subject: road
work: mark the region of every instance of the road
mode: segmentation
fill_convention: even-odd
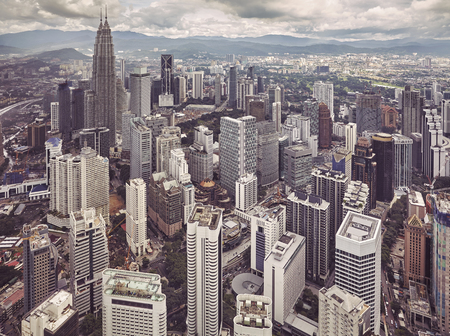
[[[251,243],[250,241],[250,237],[249,237],[244,240],[243,240],[239,246],[232,250],[223,253],[223,265],[225,266],[233,259],[239,255],[243,252],[249,247]]]
[[[395,325],[396,320],[395,319],[392,310],[390,306],[390,302],[392,301],[393,297],[390,295],[394,292],[392,292],[392,285],[388,282],[388,278],[386,273],[385,271],[381,272],[382,292],[383,300],[385,305],[386,315],[386,323],[388,327],[390,334],[393,334],[396,328]],[[390,322],[392,321],[393,323]]]

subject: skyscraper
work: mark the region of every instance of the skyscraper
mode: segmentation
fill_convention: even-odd
[[[133,118],[131,121],[131,130],[130,167],[130,178],[142,178],[148,184],[152,171],[152,134],[150,129],[145,124],[142,118]]]
[[[249,294],[239,294],[236,298],[236,315],[233,320],[234,329],[235,335],[249,335],[268,336],[272,336],[272,300],[265,296]]]
[[[158,274],[154,274],[113,269],[109,268],[103,271],[103,319],[103,335],[108,336],[123,336],[130,335],[130,330],[135,335],[167,336],[167,320],[166,295],[162,293],[161,278]]]
[[[200,336],[219,335],[222,327],[222,223],[222,210],[209,206],[204,206],[200,204],[196,204],[187,223],[186,243],[187,245],[187,298],[187,332],[189,336]]]
[[[65,82],[58,85],[58,91],[57,93],[59,106],[58,109],[58,116],[59,132],[61,132],[63,139],[69,141],[71,140],[72,122],[72,110],[71,91],[68,82]]]
[[[409,137],[413,133],[421,133],[421,122],[422,114],[424,103],[424,97],[420,97],[420,92],[416,90],[412,90],[411,86],[407,85],[402,93],[402,106],[403,110],[402,117],[402,134]]]
[[[258,93],[263,93],[265,92],[264,83],[264,78],[260,76],[258,76]]]
[[[322,149],[326,149],[330,148],[331,144],[332,125],[332,121],[329,108],[324,103],[320,103],[319,106],[319,147]]]
[[[322,81],[318,81],[314,83],[313,90],[313,97],[317,100],[319,104],[323,103],[329,108],[330,114],[331,119],[334,120],[334,94],[333,83],[323,83]]]
[[[269,115],[273,117],[273,103],[280,103],[281,105],[281,90],[279,86],[275,87],[270,87],[268,90],[269,102]]]
[[[120,59],[120,78],[123,84],[125,85],[126,72],[125,69],[126,62],[125,59]]]
[[[277,133],[278,132],[281,133],[281,113],[282,115],[281,108],[281,102],[276,102],[272,104],[272,120],[275,124]]]
[[[156,138],[156,142],[157,156],[156,154],[157,165],[156,172],[160,172],[164,171],[169,173],[169,162],[171,155],[171,151],[181,147],[181,129],[176,126],[169,126],[162,129],[162,134]]]
[[[51,115],[51,131],[58,131],[59,129],[59,102],[52,102],[50,103]]]
[[[369,188],[369,199],[370,209],[376,208],[377,192],[377,164],[375,160],[375,154],[373,150],[372,146],[370,142],[367,138],[362,137],[358,139],[358,140],[355,146],[355,153],[352,160],[352,181],[360,181],[366,184]]]
[[[446,163],[445,159],[446,151],[443,145],[442,117],[438,115],[436,109],[424,109],[422,137],[422,164],[423,174],[427,176],[431,179],[442,174]]]
[[[304,103],[303,101],[304,116],[309,117],[310,119],[310,134],[313,135],[319,135],[319,104],[317,100],[315,99],[307,99]]]
[[[109,141],[110,139],[109,134],[109,130],[105,127],[98,127],[100,128],[87,129],[83,129],[80,133],[80,145],[83,147],[87,146],[93,149],[102,157],[109,158],[110,152],[110,148]]]
[[[85,103],[84,98],[84,90],[80,88],[72,90],[72,128],[75,130],[83,129],[85,124],[84,118],[85,116],[84,107]]]
[[[388,202],[392,201],[394,194],[394,147],[392,135],[384,133],[379,133],[373,136],[372,135],[373,147],[373,151],[375,155],[375,160],[377,168],[377,197],[377,201]]]
[[[300,190],[304,188],[309,184],[311,180],[312,160],[312,149],[307,145],[303,143],[300,144],[284,148],[284,169],[286,188],[287,193],[291,191]]]
[[[220,141],[220,168],[221,184],[231,195],[235,196],[235,182],[244,174],[256,173],[256,154],[257,140],[256,119],[250,115],[236,119],[226,117],[222,117],[220,123],[221,138]]]
[[[215,89],[214,94],[215,92],[215,104],[216,106],[220,106],[221,102],[221,78],[220,74],[216,74],[215,79]]]
[[[203,98],[203,80],[204,72],[202,71],[192,72],[193,83],[192,81],[192,96],[194,99],[198,99],[202,100]]]
[[[369,215],[370,208],[369,199],[369,190],[368,186],[360,181],[350,181],[350,182],[344,195],[343,204],[343,217],[344,219],[348,211],[352,211],[356,213],[360,213],[365,215]]]
[[[56,248],[51,242],[48,233],[48,225],[40,224],[32,229],[30,225],[26,224],[23,227],[23,271],[24,293],[24,313],[28,312],[45,300],[51,294],[57,289],[57,274],[58,252]]]
[[[130,251],[136,256],[141,256],[146,254],[149,241],[147,238],[147,204],[146,200],[147,196],[147,191],[146,184],[142,178],[130,179],[126,186],[126,234],[127,242],[130,247]]]
[[[151,79],[146,67],[141,68],[135,68],[133,73],[130,74],[130,107],[131,113],[136,115],[138,117],[151,114]]]
[[[264,187],[272,185],[279,180],[279,163],[278,161],[279,157],[278,152],[279,148],[278,143],[278,134],[276,130],[275,122],[271,121],[265,121],[261,122],[257,122],[256,126],[258,134],[257,141],[257,151],[256,174],[258,180],[258,184]]]
[[[257,188],[257,177],[253,174],[243,174],[236,182],[236,192],[235,205],[236,209],[240,210],[245,212],[252,207],[257,203],[257,195],[258,197]]]
[[[355,147],[357,140],[357,125],[354,123],[348,123],[345,127],[345,135],[346,145],[346,149],[350,151],[354,154],[355,152]]]
[[[441,105],[442,127],[444,136],[446,136],[450,135],[450,99],[443,99],[441,103]]]
[[[98,312],[102,307],[102,289],[101,274],[109,265],[109,260],[108,243],[106,233],[106,224],[102,215],[93,208],[85,208],[70,214],[70,230],[69,235],[70,257],[70,286],[73,299],[73,305],[78,311],[81,318],[89,313],[93,314]]]
[[[173,94],[173,76],[174,78],[173,71],[174,60],[172,54],[162,54],[161,57],[161,80],[162,86],[161,84],[162,89],[161,94]]]
[[[94,110],[88,111],[94,116],[92,119],[94,125],[85,125],[90,128],[95,127],[107,127],[110,131],[110,143],[112,147],[116,142],[116,77],[115,64],[114,47],[112,39],[111,30],[107,18],[105,14],[105,21],[103,24],[100,16],[100,22],[95,40],[94,48],[92,78],[92,88],[95,93],[94,102]]]
[[[231,66],[233,67],[230,67],[229,76],[228,88],[229,96],[228,106],[231,108],[236,108],[237,106],[237,70],[235,66]]]
[[[412,151],[413,141],[411,138],[397,134],[393,134],[394,150],[394,189],[401,189],[405,191],[411,187],[412,181]]]
[[[145,117],[145,123],[147,127],[151,129],[151,136],[152,140],[151,141],[152,145],[151,154],[152,157],[151,162],[151,172],[157,171],[157,153],[156,138],[162,134],[163,128],[169,125],[168,119],[158,114],[157,115],[153,115]]]
[[[205,179],[208,178],[212,180],[213,178],[213,131],[209,130],[204,126],[199,126],[194,128],[194,142],[189,148],[190,152],[189,161],[189,172],[191,175],[191,181],[199,183]]]
[[[381,270],[381,220],[349,211],[344,219],[336,235],[335,272],[335,283],[338,287],[358,296],[367,304],[371,307],[370,320],[370,326],[375,335],[379,335],[380,326]]]
[[[357,132],[360,133],[367,130],[374,131],[381,131],[381,94],[377,94],[372,91],[367,90],[365,93],[357,94],[356,103],[356,116]]]

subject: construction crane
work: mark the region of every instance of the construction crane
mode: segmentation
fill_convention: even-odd
[[[108,240],[110,239],[111,235],[112,232],[126,220],[126,215],[117,225],[108,231],[107,236]]]

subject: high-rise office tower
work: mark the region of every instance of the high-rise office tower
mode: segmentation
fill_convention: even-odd
[[[253,81],[248,79],[242,78],[243,79],[239,79],[238,83],[237,96],[237,108],[246,111],[247,106],[246,105],[246,97],[249,96],[253,96],[254,92],[254,86],[253,88],[254,83]]]
[[[161,57],[161,72],[162,94],[173,94],[173,85],[174,59],[172,54],[162,54]]]
[[[272,300],[265,296],[249,294],[239,294],[236,298],[236,315],[233,320],[234,329],[235,335],[247,335],[270,336],[272,335]]]
[[[377,94],[372,91],[366,91],[365,93],[357,94],[356,101],[356,116],[357,132],[360,133],[367,130],[374,131],[381,131],[381,94]]]
[[[328,107],[332,121],[334,120],[334,94],[333,83],[328,83],[330,82],[323,83],[322,81],[318,81],[314,83],[313,90],[313,97],[317,100],[319,104],[323,103]]]
[[[337,151],[332,154],[332,170],[341,172],[346,175],[350,180],[352,173],[352,155],[351,151],[348,150],[343,148],[339,148]]]
[[[311,118],[300,115],[289,115],[286,120],[282,128],[282,135],[289,135],[289,145],[292,146],[295,142],[299,141],[308,142],[310,135]]]
[[[450,134],[450,99],[443,99],[441,103],[441,109],[442,123],[443,135],[445,136],[449,136]]]
[[[273,119],[273,103],[280,103],[281,105],[281,90],[279,86],[275,87],[271,87],[268,89],[269,103],[269,114]]]
[[[346,149],[350,151],[354,154],[355,152],[355,146],[357,142],[357,125],[354,123],[348,123],[345,127],[345,129]]]
[[[344,196],[348,186],[350,178],[341,172],[331,170],[317,169],[312,172],[312,194],[317,195],[323,199],[330,203],[330,224],[333,230],[332,235],[333,239],[338,230],[343,218],[342,214],[343,208],[342,210]]]
[[[89,128],[96,127],[107,127],[110,131],[110,143],[113,147],[116,142],[116,77],[115,64],[114,47],[112,39],[111,30],[106,16],[104,24],[100,17],[100,24],[97,31],[97,35],[95,39],[93,60],[92,73],[92,88],[95,93],[94,102],[94,110],[89,112],[94,115],[93,119],[94,125],[85,125]]]
[[[160,172],[164,171],[169,173],[169,162],[171,155],[171,151],[181,147],[181,129],[176,126],[169,126],[162,129],[162,134],[156,138],[156,145],[157,153],[156,157],[157,163],[156,172]]]
[[[448,298],[448,290],[450,286],[450,269],[444,266],[447,259],[450,259],[450,250],[447,246],[447,241],[450,241],[450,202],[449,200],[450,194],[442,192],[435,194],[431,194],[431,206],[433,213],[433,230],[432,261],[433,265],[432,270],[432,288],[431,292],[434,298],[438,326],[442,334],[446,334],[450,333],[450,316],[448,313],[450,310],[450,301]]]
[[[162,83],[161,79],[154,79],[152,80],[151,89],[151,103],[152,109],[157,109],[159,106],[159,98],[162,93]]]
[[[36,118],[34,122],[33,122],[27,126],[27,144],[31,149],[31,147],[44,146],[46,140],[47,134],[48,129],[46,123],[40,118]]]
[[[47,185],[50,185],[50,159],[62,155],[62,140],[58,138],[54,137],[52,137],[47,140],[45,144],[45,152],[46,156],[45,160],[46,164],[46,169]]]
[[[105,127],[98,127],[100,128],[87,129],[83,129],[80,133],[80,147],[89,147],[95,150],[101,157],[109,158],[110,152],[110,148],[109,141],[110,139],[109,134],[109,130]]]
[[[122,155],[126,155],[127,157],[125,158],[129,158],[131,146],[131,120],[137,116],[133,114],[132,114],[128,111],[122,115]]]
[[[236,209],[240,210],[245,212],[246,211],[255,205],[256,205],[258,193],[257,192],[257,177],[253,174],[243,174],[236,182],[236,198],[235,205]]]
[[[233,54],[227,54],[226,57],[226,62],[230,63],[234,63],[235,61],[235,55]]]
[[[272,185],[278,181],[279,177],[279,163],[278,161],[279,157],[278,152],[279,148],[278,143],[278,134],[275,126],[275,122],[271,121],[256,122],[257,134],[257,149],[256,175],[258,179],[258,184],[264,187]]]
[[[300,144],[284,148],[284,169],[286,188],[287,193],[291,191],[300,190],[304,188],[309,184],[311,180],[312,162],[312,149],[305,143]]]
[[[59,102],[52,102],[50,103],[51,115],[51,131],[58,131],[59,129]]]
[[[80,88],[72,90],[72,128],[75,130],[83,129],[85,124],[84,117],[85,117],[84,104],[85,106],[84,90]]]
[[[422,171],[422,134],[420,133],[411,133],[410,137],[413,141],[412,148],[412,167],[416,172],[421,173]]]
[[[333,230],[330,224],[330,203],[317,196],[311,195],[296,191],[290,194],[287,199],[287,230],[300,235],[306,238],[306,258],[305,265],[307,278],[318,283],[324,284],[329,277],[330,267],[330,260],[331,239],[333,235]]]
[[[265,102],[261,100],[252,100],[248,102],[247,116],[248,115],[250,115],[255,117],[257,122],[261,122],[265,120]]]
[[[182,190],[179,182],[164,171],[157,173],[152,173],[148,186],[148,213],[151,219],[166,236],[171,237],[182,228],[183,219],[182,202]]]
[[[185,158],[185,152],[180,148],[171,150],[171,156],[169,160],[169,174],[174,178],[180,183],[182,195],[183,216],[183,224],[186,223],[194,206],[195,198],[195,190],[194,186],[191,181],[191,177],[188,171],[188,165]]]
[[[443,175],[443,171],[446,164],[445,158],[446,156],[446,151],[444,148],[443,143],[442,119],[440,115],[438,115],[436,109],[424,109],[422,137],[422,166],[423,174],[427,176],[432,180],[434,177]]]
[[[236,119],[226,117],[222,117],[220,123],[220,168],[221,184],[231,195],[235,196],[235,182],[244,174],[256,173],[256,158],[257,140],[256,119],[250,115]]]
[[[70,286],[73,299],[73,305],[78,311],[81,318],[89,313],[93,314],[98,312],[102,307],[102,289],[101,274],[109,265],[109,261],[108,242],[106,234],[106,224],[102,214],[96,212],[95,208],[84,208],[70,214],[70,230],[69,234],[70,254]]]
[[[154,172],[157,170],[157,153],[156,138],[162,134],[162,129],[170,124],[168,119],[162,116],[157,114],[158,115],[153,115],[145,117],[145,123],[147,127],[151,129],[152,144],[152,148],[151,152],[152,156],[152,166],[151,171]]]
[[[251,235],[250,266],[253,273],[255,273],[261,276],[264,272],[264,260],[270,253],[275,244],[286,231],[286,207],[283,205],[277,205],[272,208],[269,208],[261,206],[256,206],[249,211],[246,212],[246,217],[250,217]]]
[[[349,211],[344,219],[336,235],[335,272],[335,283],[338,287],[358,296],[367,304],[371,307],[370,320],[370,326],[375,335],[379,335],[380,324],[381,270],[381,220]]]
[[[57,274],[58,252],[56,248],[51,242],[48,233],[48,226],[43,224],[37,226],[32,228],[28,223],[23,226],[23,271],[24,293],[24,313],[28,312],[45,300],[51,294],[57,289]]]
[[[276,102],[272,104],[272,120],[275,124],[277,133],[278,132],[281,133],[281,102]]]
[[[264,78],[260,76],[258,76],[257,83],[258,84],[257,89],[258,89],[257,92],[259,93],[263,93],[265,92],[264,83]]]
[[[304,288],[305,284],[305,265],[306,243],[306,238],[291,232],[286,232],[276,243],[267,257],[264,262],[265,273],[264,274],[264,294],[272,300],[272,316],[274,324],[272,328],[281,329],[286,318],[293,307]]]
[[[120,59],[120,78],[123,84],[125,85],[126,72],[125,69],[126,62],[125,59]]]
[[[343,218],[346,216],[347,212],[352,211],[356,213],[360,213],[365,215],[369,215],[370,208],[369,199],[369,188],[366,184],[359,181],[350,181],[346,191],[344,195],[343,202],[343,208],[342,210]]]
[[[236,108],[237,106],[237,71],[236,67],[232,66],[231,68],[230,66],[229,76],[228,89],[229,93],[229,97],[228,106],[231,108]]]
[[[216,106],[220,106],[221,102],[221,78],[220,74],[216,74],[215,79],[215,89],[214,94],[215,92],[215,104]]]
[[[393,134],[394,152],[394,189],[409,190],[412,183],[412,149],[413,141],[411,138],[397,134]]]
[[[174,105],[178,105],[183,103],[186,97],[186,78],[182,76],[179,76],[174,79]]]
[[[196,336],[219,335],[222,327],[222,228],[222,210],[209,206],[204,206],[200,204],[196,204],[187,223],[186,243],[187,247],[187,270],[188,274],[187,281],[187,332],[189,336]]]
[[[103,307],[102,311],[103,331],[103,335],[108,336],[123,336],[130,335],[130,330],[135,335],[142,335],[167,336],[167,320],[166,295],[162,293],[161,277],[157,274],[146,273],[123,270],[111,269],[109,268],[103,271]]]
[[[324,103],[320,103],[319,106],[319,147],[322,149],[327,149],[331,147],[332,122],[329,108]]]
[[[383,202],[391,202],[394,195],[394,144],[392,135],[384,133],[379,133],[371,137],[372,139],[373,153],[375,154],[375,158],[377,174],[376,199]]]
[[[54,293],[38,306],[23,317],[21,325],[21,335],[26,336],[79,336],[79,322],[78,311],[72,307],[72,294],[64,290],[61,290]]]
[[[278,139],[279,153],[279,179],[284,178],[285,174],[284,159],[284,152],[285,148],[289,147],[289,139],[287,135],[283,135]]]
[[[72,122],[72,109],[71,90],[68,82],[65,82],[58,85],[58,91],[57,93],[59,106],[58,110],[58,114],[59,132],[61,132],[63,139],[69,141],[71,140]]]
[[[128,94],[124,87],[123,83],[120,78],[116,78],[116,132],[121,133],[122,131],[122,118],[123,114],[127,112],[129,110],[128,105]]]
[[[370,306],[366,304],[363,300],[356,295],[348,292],[335,285],[330,288],[322,288],[319,292],[319,325],[318,336],[334,335],[339,336],[357,336],[364,335],[370,328]]]
[[[416,90],[412,90],[411,86],[406,86],[402,93],[402,105],[403,109],[402,118],[402,134],[409,137],[411,133],[421,133],[421,123],[422,113],[424,105],[424,98],[420,96],[420,92]]]
[[[198,99],[202,100],[203,98],[203,80],[204,72],[202,71],[192,72],[192,96],[194,99]]]
[[[140,68],[134,68],[134,72],[130,74],[130,107],[131,113],[136,115],[138,117],[151,114],[151,79],[146,67]]]
[[[375,154],[373,151],[372,145],[368,139],[360,136],[355,146],[355,153],[352,160],[352,181],[360,181],[366,184],[369,188],[369,199],[370,209],[376,208],[377,192],[377,164],[375,160]]]
[[[253,81],[254,77],[254,68],[253,66],[249,66],[247,70],[247,78],[252,79]]]
[[[130,251],[136,256],[140,256],[145,255],[149,241],[147,238],[147,204],[146,199],[147,195],[146,184],[142,178],[136,178],[134,179],[130,179],[126,186],[126,235],[128,246],[130,246]]]
[[[209,130],[204,126],[199,126],[194,128],[194,142],[189,148],[190,152],[189,161],[189,172],[191,175],[191,180],[194,182],[199,183],[205,179],[208,178],[212,180],[213,178],[213,131]]]
[[[310,119],[310,134],[313,135],[319,135],[319,104],[317,100],[315,99],[307,99],[304,103],[303,101],[304,116],[309,117]]]
[[[130,178],[142,178],[148,184],[152,171],[152,131],[145,124],[145,123],[141,117],[130,119],[131,127],[130,131],[131,135],[130,158]]]

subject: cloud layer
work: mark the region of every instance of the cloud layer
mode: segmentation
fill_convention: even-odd
[[[100,6],[108,4],[108,20],[113,30],[132,31],[152,35],[171,37],[204,36],[224,36],[228,37],[259,36],[267,34],[282,34],[295,36],[344,40],[373,39],[382,40],[400,38],[429,38],[450,39],[450,1],[445,0],[282,0],[93,0],[0,0],[0,34],[39,29],[81,30],[86,29],[95,30],[98,25]]]

